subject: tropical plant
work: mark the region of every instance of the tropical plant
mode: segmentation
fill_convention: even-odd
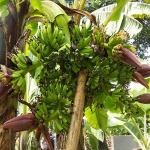
[[[3,124],[3,128],[8,129],[14,132],[36,129],[36,137],[37,147],[40,148],[40,136],[42,135],[46,141],[50,149],[54,149],[48,133],[47,127],[52,129],[61,136],[63,132],[68,132],[66,146],[66,150],[76,150],[78,146],[81,124],[84,112],[89,124],[93,127],[105,131],[107,128],[106,124],[108,119],[107,110],[115,112],[126,112],[131,103],[132,98],[128,94],[128,85],[133,78],[135,79],[147,88],[149,87],[143,76],[143,69],[150,68],[142,64],[135,55],[135,47],[125,43],[130,35],[120,27],[109,35],[107,25],[113,17],[117,21],[122,13],[116,9],[123,8],[128,1],[118,1],[118,4],[101,26],[96,16],[82,10],[85,1],[81,1],[80,6],[77,5],[77,1],[74,2],[74,8],[70,8],[65,6],[60,3],[57,4],[52,1],[42,0],[31,0],[29,4],[25,0],[22,3],[28,4],[26,14],[22,20],[21,31],[24,31],[12,49],[8,51],[7,56],[13,63],[14,68],[5,65],[1,65],[1,99],[8,95],[10,90],[19,95],[17,100],[29,108],[24,110],[23,115],[17,117],[7,121]],[[91,22],[84,22],[79,25],[80,21],[80,15],[85,15]],[[20,1],[12,1],[10,8],[15,7],[19,9]],[[36,85],[34,89],[31,89],[31,81]],[[71,15],[78,14],[77,16],[73,16],[73,21],[67,14]],[[140,30],[134,32],[129,32],[132,36]],[[2,4],[11,4],[4,0]],[[2,14],[7,17],[6,12]],[[120,15],[116,18],[116,13]],[[24,134],[22,138],[26,135]]]
[[[138,109],[134,109],[135,112],[133,114],[133,110],[132,113],[129,115],[128,113],[126,117],[126,114],[123,115],[121,114],[113,114],[109,112],[109,121],[108,126],[111,130],[115,129],[119,127],[123,128],[130,134],[134,137],[136,143],[137,141],[139,145],[142,150],[148,150],[150,147],[150,143],[149,136],[150,138],[149,125],[148,123],[149,121],[148,115],[149,117],[150,103],[150,90],[148,89],[146,89],[139,85],[137,88],[137,84],[133,83],[132,82],[131,87],[130,94],[132,95],[134,99],[133,104]],[[149,77],[147,80],[148,84],[150,82]]]

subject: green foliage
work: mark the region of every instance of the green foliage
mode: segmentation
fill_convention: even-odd
[[[129,115],[134,112],[129,108],[133,108],[132,98],[130,96],[128,90],[129,90],[128,86],[133,77],[133,75],[135,68],[131,66],[125,60],[129,58],[123,58],[123,53],[121,50],[122,47],[128,47],[125,43],[128,37],[127,31],[122,30],[110,36],[106,33],[106,29],[103,25],[92,26],[91,22],[88,24],[82,22],[79,26],[72,22],[62,9],[58,5],[51,1],[35,1],[36,9],[40,10],[37,14],[40,13],[46,16],[45,21],[38,24],[31,24],[27,27],[31,29],[36,28],[37,32],[33,31],[28,41],[28,46],[29,56],[33,55],[35,57],[29,57],[19,50],[10,57],[13,63],[16,64],[17,69],[12,71],[12,88],[17,92],[26,92],[26,86],[25,77],[28,72],[36,82],[39,92],[34,95],[31,104],[31,110],[39,123],[44,124],[51,128],[55,128],[55,133],[60,133],[60,131],[68,131],[70,121],[72,105],[76,88],[78,75],[81,70],[86,68],[89,72],[85,90],[85,97],[86,101],[85,108],[85,114],[87,121],[92,127],[106,131],[108,118],[107,111],[109,110],[113,112],[121,113]],[[122,28],[126,27],[122,22]],[[127,53],[131,54],[130,48]],[[123,18],[124,22],[128,21]],[[35,5],[33,1],[31,5]],[[49,8],[54,8],[50,10]],[[40,9],[42,7],[42,11]]]
[[[8,8],[6,4],[8,1],[9,0],[1,0],[0,3],[0,16],[4,21],[5,17],[9,14]]]
[[[42,10],[42,5],[41,0],[30,0],[31,6],[35,9],[36,9],[40,11]]]
[[[144,0],[144,2],[149,3],[150,3],[150,0]]]
[[[96,137],[92,134],[87,134],[88,138],[88,140],[90,147],[91,150],[98,150],[99,148],[98,149],[99,141],[96,139],[98,138],[94,138]]]
[[[92,108],[86,108],[85,113],[86,119],[87,117],[87,121],[93,128],[97,129],[101,129],[105,131],[107,128],[106,123],[107,125],[107,115],[106,111],[97,107],[96,108],[93,104]]]

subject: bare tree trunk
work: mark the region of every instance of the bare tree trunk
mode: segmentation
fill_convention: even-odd
[[[12,63],[7,59],[7,53],[11,51],[13,47],[16,43],[18,39],[18,38],[21,34],[21,31],[23,19],[28,8],[28,0],[24,1],[26,2],[21,3],[20,7],[20,11],[18,13],[16,7],[12,2],[8,1],[6,7],[7,5],[7,9],[5,10],[5,14],[7,14],[7,16],[3,16],[3,13],[0,19],[0,64],[6,65],[7,66],[11,68],[12,67]],[[17,95],[11,92],[8,96],[3,99],[0,100],[0,149],[3,150],[14,150],[15,144],[15,133],[6,129],[4,130],[2,126],[4,122],[16,116],[17,108]],[[18,0],[19,3],[22,0]]]
[[[65,132],[60,132],[57,136],[57,150],[65,150],[66,146],[67,133]]]
[[[71,120],[70,127],[68,135],[68,137],[66,145],[66,150],[77,150],[78,148],[79,139],[81,126],[82,123],[83,113],[85,98],[85,85],[87,80],[88,74],[88,70],[86,69],[82,70],[79,73],[78,79],[76,92],[74,100],[73,112]]]

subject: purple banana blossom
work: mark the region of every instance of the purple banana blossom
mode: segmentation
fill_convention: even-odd
[[[26,114],[19,116],[11,119],[7,121],[3,124],[3,128],[10,129],[12,129],[12,131],[17,132],[23,131],[31,129],[34,125],[35,121],[35,118],[33,114]]]
[[[121,59],[128,64],[134,67],[141,68],[142,66],[141,62],[139,61],[135,54],[134,55],[131,51],[124,47],[122,47],[120,48],[121,54]]]
[[[148,64],[143,64],[142,67],[137,69],[138,74],[139,73],[145,78],[150,76],[150,66],[146,65]]]
[[[147,94],[143,94],[136,97],[137,101],[140,103],[146,104],[150,104],[150,94],[146,93]]]
[[[145,79],[141,74],[136,71],[135,71],[133,75],[133,76],[136,80],[137,81],[148,89],[149,87]]]

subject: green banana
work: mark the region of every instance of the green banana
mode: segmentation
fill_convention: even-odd
[[[20,87],[22,85],[25,80],[23,76],[20,76],[19,81],[18,79],[17,86]]]
[[[59,49],[59,44],[57,42],[56,40],[56,42],[53,46],[54,49],[57,50]]]
[[[62,89],[62,94],[65,95],[68,89],[67,85],[64,85]]]
[[[39,113],[39,112],[38,110],[35,114],[35,117],[40,120],[43,120],[43,118]]]
[[[42,53],[43,51],[43,56],[46,57],[47,57],[51,54],[52,50],[52,49],[51,45],[47,45],[47,47],[46,45],[44,49],[43,47]]]
[[[28,67],[26,64],[18,63],[17,66],[20,70],[26,70]]]
[[[55,18],[57,24],[59,28],[61,28],[63,31],[65,39],[65,43],[68,44],[70,44],[70,34],[68,26],[69,19],[65,16],[67,15],[62,14],[64,15],[60,15]]]
[[[62,124],[59,119],[56,119],[54,123],[55,125],[55,129],[56,127],[58,131],[61,131],[63,129]]]
[[[66,96],[67,98],[71,98],[73,94],[74,93],[70,90],[67,94]]]
[[[48,119],[50,121],[55,119],[58,118],[60,109],[61,109],[61,104],[62,103],[58,102],[57,106],[53,113],[51,113]]]
[[[80,29],[78,25],[75,25],[74,28],[74,33],[77,38],[80,38],[81,36],[81,34]]]
[[[91,37],[89,36],[86,38],[84,38],[84,42],[83,47],[84,47],[88,46],[91,40]]]
[[[84,48],[84,43],[85,39],[84,38],[80,38],[79,43],[77,47],[77,49],[81,50],[82,49]]]
[[[120,30],[119,32],[114,34],[109,38],[108,45],[113,46],[120,44],[121,44],[127,40],[129,35],[125,30]]]
[[[85,24],[82,24],[82,26],[81,33],[84,38],[87,38],[88,34],[87,29]]]
[[[48,113],[47,107],[45,103],[42,103],[41,107],[45,114],[49,114]]]
[[[20,77],[22,74],[22,70],[17,71],[16,69],[14,72],[13,70],[12,76],[13,78],[18,77]]]
[[[40,42],[44,44],[45,42],[42,32],[42,26],[40,25],[38,30],[37,33],[37,38]]]
[[[84,48],[79,51],[81,55],[83,55],[87,57],[88,56],[90,56],[94,54],[93,48],[89,47],[85,47],[87,48]]]
[[[19,51],[17,55],[19,63],[24,64],[26,64],[25,58],[25,54],[20,51]]]
[[[47,97],[44,97],[42,98],[44,102],[45,101],[47,103],[55,102],[57,99],[57,95],[53,93],[50,93],[50,95],[49,93]]]
[[[25,93],[26,89],[26,83],[25,78],[21,85],[19,89],[23,92]]]
[[[54,47],[57,41],[55,37],[52,41],[50,41],[51,46],[55,49],[55,47]]]
[[[13,78],[12,82],[11,80],[12,86],[13,89],[17,88],[17,84],[19,80],[19,77],[15,77],[17,78]]]
[[[59,33],[59,29],[58,26],[54,26],[53,37],[53,39],[56,39]]]
[[[69,129],[69,127],[68,123],[64,123],[64,122],[61,124],[64,131],[65,129],[66,133]]]
[[[35,40],[31,40],[33,41],[29,42],[29,49],[32,54],[37,57],[38,54],[36,50],[37,49],[37,45]]]
[[[62,85],[57,83],[56,86],[57,95],[58,93],[59,95],[62,91]]]
[[[59,28],[59,32],[57,36],[57,44],[58,42],[61,46],[62,42],[60,42],[61,40],[61,38],[65,38],[64,35],[63,31],[60,29]]]
[[[41,115],[45,113],[45,111],[43,109],[42,104],[38,103],[36,104],[36,108],[38,108],[38,110]]]
[[[43,44],[48,45],[49,43],[49,39],[46,25],[43,25],[42,28],[41,33],[42,31],[42,36],[45,43]]]

